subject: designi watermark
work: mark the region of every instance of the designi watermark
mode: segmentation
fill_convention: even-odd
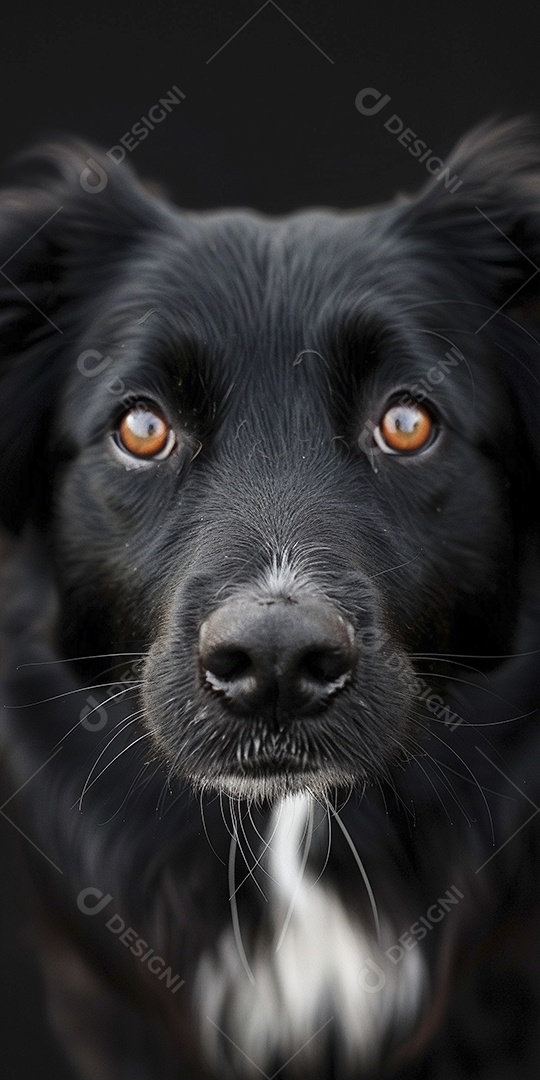
[[[414,950],[435,926],[443,921],[449,911],[464,899],[464,895],[456,886],[452,886],[440,897],[405,931],[397,938],[396,942],[384,950],[384,956],[395,966],[401,963],[406,955]],[[358,975],[358,981],[366,993],[377,993],[383,989],[387,981],[387,974],[381,966],[371,958],[367,958],[362,969]]]
[[[422,701],[429,712],[453,732],[464,722],[464,718],[452,711],[439,694],[434,693],[432,688],[422,676],[414,673],[411,689],[417,701]],[[376,628],[366,628],[357,632],[357,637],[361,648],[364,653],[373,654],[380,651],[388,640],[384,632]],[[406,657],[394,651],[384,658],[384,666],[397,673],[404,672],[408,676]]]
[[[152,973],[156,975],[159,981],[163,981],[168,989],[174,994],[185,984],[185,980],[180,979],[179,975],[173,973],[172,969],[138,933],[133,927],[126,925],[125,921],[116,911],[109,918],[105,925],[110,932],[119,938],[120,942]],[[82,914],[93,917],[104,911],[113,901],[112,895],[94,887],[86,887],[81,890],[77,897],[77,907]]]
[[[146,139],[156,126],[164,121],[174,108],[184,100],[186,95],[174,84],[148,111],[147,115],[142,116],[120,137],[118,142],[105,151],[106,156],[113,165],[119,165],[125,158],[127,153],[131,153]],[[86,160],[85,167],[80,175],[80,184],[85,191],[91,194],[98,194],[104,190],[108,182],[107,172],[95,158],[91,157]]]
[[[107,687],[106,697],[99,702],[92,693],[88,695],[80,713],[80,725],[87,730],[96,732],[101,730],[108,724],[109,716],[106,706],[121,695],[126,694],[134,685],[134,679],[141,674],[144,664],[143,660],[135,660]]]
[[[79,354],[76,361],[77,370],[86,378],[95,378],[103,374],[114,362],[114,358],[109,354],[104,354],[97,349],[89,348]],[[126,408],[137,401],[137,395],[129,393],[123,380],[116,374],[111,374],[106,384],[106,388],[113,397],[121,398]],[[143,323],[151,315],[158,309],[150,309],[137,323]]]
[[[398,114],[394,113],[384,123],[385,129],[404,147],[413,158],[417,158],[420,163],[425,164],[427,171],[439,181],[443,181],[445,188],[454,194],[464,182],[456,174],[452,174],[441,158],[437,156],[424,140],[420,139],[415,131],[406,125]],[[391,101],[390,95],[384,94],[372,87],[367,87],[359,91],[355,99],[356,108],[363,116],[372,116],[381,112]]]

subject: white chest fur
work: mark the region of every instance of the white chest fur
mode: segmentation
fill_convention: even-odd
[[[220,939],[216,955],[202,957],[197,974],[196,998],[200,1015],[202,1041],[210,1061],[225,1074],[224,1061],[229,1061],[233,1075],[250,1077],[281,1068],[292,1058],[301,1072],[314,1063],[322,1053],[329,1030],[333,1030],[343,1072],[377,1062],[382,1039],[391,1024],[406,1033],[417,1015],[425,987],[425,973],[420,950],[406,954],[398,967],[384,956],[384,946],[393,943],[390,928],[382,925],[382,946],[375,941],[375,934],[352,919],[334,889],[310,875],[305,865],[311,840],[313,808],[308,795],[284,800],[275,810],[269,832],[265,864],[267,871],[270,932],[258,941],[249,958],[244,953],[239,926],[235,924]],[[351,872],[359,875],[359,888],[365,887],[351,857]]]

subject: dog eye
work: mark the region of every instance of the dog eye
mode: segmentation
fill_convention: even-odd
[[[417,451],[426,447],[431,441],[435,428],[434,422],[428,410],[421,404],[414,402],[407,403],[397,403],[388,408],[374,432],[375,440],[383,451],[389,453],[404,453]]]
[[[153,406],[143,403],[138,403],[122,415],[116,431],[117,442],[121,449],[138,458],[160,460],[168,457],[175,445],[175,436],[170,426],[164,418]]]

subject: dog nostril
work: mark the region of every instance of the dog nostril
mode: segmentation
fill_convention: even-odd
[[[301,660],[299,664],[299,674],[321,684],[331,684],[336,682],[349,674],[351,670],[351,654],[338,649],[332,650],[319,649],[307,653]]]
[[[222,647],[210,651],[208,655],[202,657],[203,666],[208,676],[224,682],[231,683],[247,675],[252,667],[252,661],[248,654],[240,649],[236,650]]]

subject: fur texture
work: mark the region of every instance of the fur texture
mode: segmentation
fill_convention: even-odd
[[[535,935],[538,883],[540,577],[538,571],[540,156],[531,124],[508,122],[477,128],[458,145],[448,165],[463,183],[452,193],[434,179],[416,196],[364,212],[306,211],[276,220],[249,211],[181,212],[145,189],[129,172],[79,144],[47,145],[20,157],[6,171],[0,218],[1,426],[0,513],[9,543],[2,603],[3,743],[14,794],[8,810],[25,836],[42,911],[41,949],[50,989],[51,1016],[78,1075],[92,1080],[310,1076],[314,1080],[385,1077],[440,1079],[537,1075]],[[125,440],[144,423],[167,437],[156,453],[134,452]],[[391,444],[394,418],[428,433],[419,446]],[[108,183],[96,194],[80,183],[90,155],[106,171]]]

